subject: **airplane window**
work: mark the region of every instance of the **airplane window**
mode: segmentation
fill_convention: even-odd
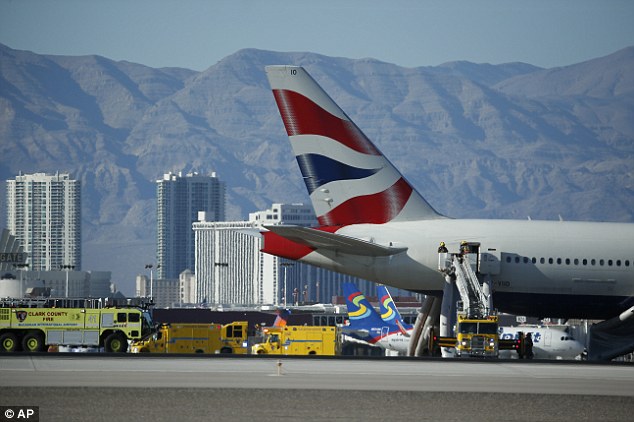
[[[537,261],[537,260],[534,256],[531,260],[531,261],[534,265]]]
[[[569,258],[566,258],[565,261],[566,265],[570,265],[570,261],[571,262]]]
[[[617,266],[621,266],[621,260],[617,260],[616,263]]]
[[[511,257],[509,256],[506,257],[506,262],[509,263],[511,262]]]
[[[520,258],[519,257],[515,257],[515,263],[519,263],[520,262]]]
[[[553,264],[553,258],[549,258],[548,262],[550,263],[548,264]]]
[[[528,263],[529,259],[528,261],[528,257],[524,257],[523,260],[524,263]]]
[[[579,265],[579,259],[574,258],[576,259],[574,259],[574,264],[577,265]]]
[[[605,262],[602,258],[599,262],[600,266],[603,266]]]
[[[543,264],[545,263],[545,258],[541,257],[543,258],[540,258],[540,263]]]
[[[613,265],[613,261],[611,260],[612,259],[608,260],[608,265],[611,266]]]
[[[629,260],[625,260],[625,266],[628,267],[629,267],[630,263]]]
[[[561,264],[562,263],[562,259],[561,258],[557,258],[557,264]]]
[[[592,266],[596,265],[596,260],[594,259],[591,260],[591,264]]]
[[[583,259],[582,263],[583,263],[584,266],[587,265],[588,262],[587,259]]]

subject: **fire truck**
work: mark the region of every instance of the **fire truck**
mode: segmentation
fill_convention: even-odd
[[[465,356],[478,357],[486,357],[497,358],[499,353],[499,348],[498,315],[489,315],[482,317],[470,316],[463,314],[457,314],[456,340],[455,351],[457,357]]]
[[[247,354],[247,333],[248,321],[240,321],[224,325],[216,324],[197,324],[189,323],[163,324],[157,328],[157,332],[148,338],[143,340],[132,342],[131,347],[131,353],[205,353],[209,354],[222,353]]]
[[[118,303],[110,299],[64,299],[48,298],[44,299],[5,299],[0,301],[0,352],[38,352],[47,350],[47,346],[82,346],[103,347],[105,351],[119,353],[128,351],[128,340],[138,340],[152,334],[153,325],[149,310],[150,305],[140,301],[131,302],[127,301]]]
[[[263,329],[264,339],[263,343],[255,344],[252,349],[252,354],[303,355],[335,355],[340,353],[340,336],[336,327],[326,326],[276,326]]]

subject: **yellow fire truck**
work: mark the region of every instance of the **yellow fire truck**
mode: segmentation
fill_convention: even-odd
[[[498,315],[491,315],[480,318],[467,316],[462,314],[457,315],[456,339],[455,352],[457,357],[465,356],[482,357],[498,357],[499,351]]]
[[[216,324],[191,324],[187,323],[173,324],[162,324],[154,335],[144,340],[136,341],[131,344],[131,353],[138,353],[224,353],[247,354],[247,332],[248,322],[242,321],[224,325]]]
[[[104,347],[106,352],[125,352],[128,347],[128,340],[140,339],[152,333],[153,324],[148,310],[137,306],[118,305],[97,299],[60,299],[22,300],[9,299],[0,301],[0,352],[14,352],[18,351],[33,352],[45,351],[46,346],[56,345]]]
[[[263,328],[264,337],[264,341],[253,346],[252,350],[252,354],[304,355],[335,355],[340,353],[340,336],[336,327],[326,326],[281,326],[277,327]]]

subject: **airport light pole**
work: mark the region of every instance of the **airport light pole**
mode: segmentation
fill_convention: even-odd
[[[211,298],[213,303],[219,303],[219,297],[215,293],[216,291],[220,292],[219,284],[221,281],[221,275],[220,268],[226,268],[230,265],[225,262],[214,262],[214,266],[216,270],[214,272],[214,287],[212,290],[213,297]],[[226,278],[227,274],[223,273]]]
[[[283,299],[284,307],[288,306],[287,305],[287,268],[294,265],[293,263],[281,263],[280,266],[282,266],[284,270],[284,294]]]
[[[75,266],[73,265],[66,264],[64,265],[60,265],[60,270],[65,270],[66,274],[65,281],[65,297],[68,298],[69,296],[69,270],[71,270],[75,268]]]
[[[145,269],[149,269],[150,271],[150,297],[152,300],[153,296],[153,269],[154,265],[152,264],[146,264],[145,267]]]

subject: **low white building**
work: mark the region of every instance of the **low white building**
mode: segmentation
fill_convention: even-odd
[[[137,275],[136,280],[136,297],[152,297],[156,307],[164,308],[174,306],[180,302],[180,284],[179,279],[165,279],[149,278],[145,275]]]
[[[111,271],[33,271],[20,269],[3,273],[0,280],[0,297],[20,297],[31,292],[31,289],[39,288],[39,291],[48,291],[52,297],[106,297],[111,296]]]

